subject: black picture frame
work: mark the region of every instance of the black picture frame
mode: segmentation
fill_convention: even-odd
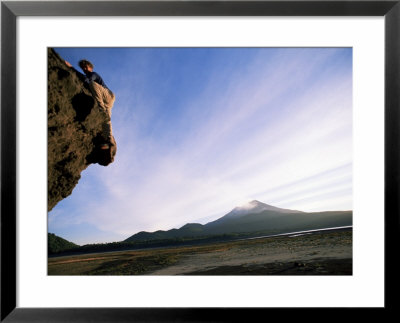
[[[1,287],[1,321],[8,322],[180,322],[227,322],[242,321],[243,314],[247,317],[247,322],[255,320],[259,317],[266,315],[265,310],[276,311],[280,320],[284,319],[294,311],[300,311],[304,309],[277,308],[273,309],[215,308],[22,308],[16,307],[17,292],[16,277],[16,211],[17,193],[16,166],[17,161],[16,148],[17,125],[16,120],[16,19],[20,16],[382,16],[385,20],[385,195],[385,306],[369,313],[369,319],[375,312],[381,320],[382,311],[396,310],[396,291],[400,284],[395,263],[398,254],[400,221],[399,169],[400,155],[399,151],[400,67],[400,0],[354,1],[319,0],[311,1],[279,1],[261,0],[258,1],[69,1],[2,1],[1,6]],[[335,318],[336,313],[335,309],[327,308],[330,317]]]

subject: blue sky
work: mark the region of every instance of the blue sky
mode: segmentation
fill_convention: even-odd
[[[113,133],[118,147],[115,162],[106,167],[93,164],[87,168],[70,196],[60,202],[48,215],[48,231],[79,244],[120,241],[140,231],[166,230],[179,227],[189,222],[206,223],[224,215],[236,206],[254,199],[279,207],[308,211],[352,210],[352,48],[56,48],[57,52],[78,69],[77,62],[84,57],[89,60],[117,97],[112,112]]]

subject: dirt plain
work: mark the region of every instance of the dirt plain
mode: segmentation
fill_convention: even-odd
[[[55,275],[352,275],[352,230],[337,231],[319,232],[311,234],[260,238],[237,241],[216,243],[205,245],[161,248],[69,256],[48,258],[48,275]]]

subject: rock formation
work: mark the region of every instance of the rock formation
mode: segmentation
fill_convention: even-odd
[[[66,65],[64,60],[52,49],[48,49],[48,212],[60,201],[70,195],[81,177],[81,172],[91,164],[96,163],[106,166],[113,162],[116,151],[116,146],[114,138],[112,138],[114,145],[109,149],[100,149],[99,147],[104,141],[102,135],[103,124],[109,121],[109,117],[98,105],[87,86],[76,71]]]

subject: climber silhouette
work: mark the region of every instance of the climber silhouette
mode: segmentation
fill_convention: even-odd
[[[75,70],[88,85],[91,92],[93,96],[102,110],[109,116],[108,122],[103,125],[103,137],[105,141],[100,147],[102,149],[108,149],[115,144],[112,136],[111,113],[112,108],[115,100],[115,96],[113,92],[108,88],[103,80],[99,74],[93,71],[94,66],[90,61],[83,59],[79,61],[79,65],[85,74],[85,76],[73,68],[73,67],[68,61],[64,61],[66,65]]]

